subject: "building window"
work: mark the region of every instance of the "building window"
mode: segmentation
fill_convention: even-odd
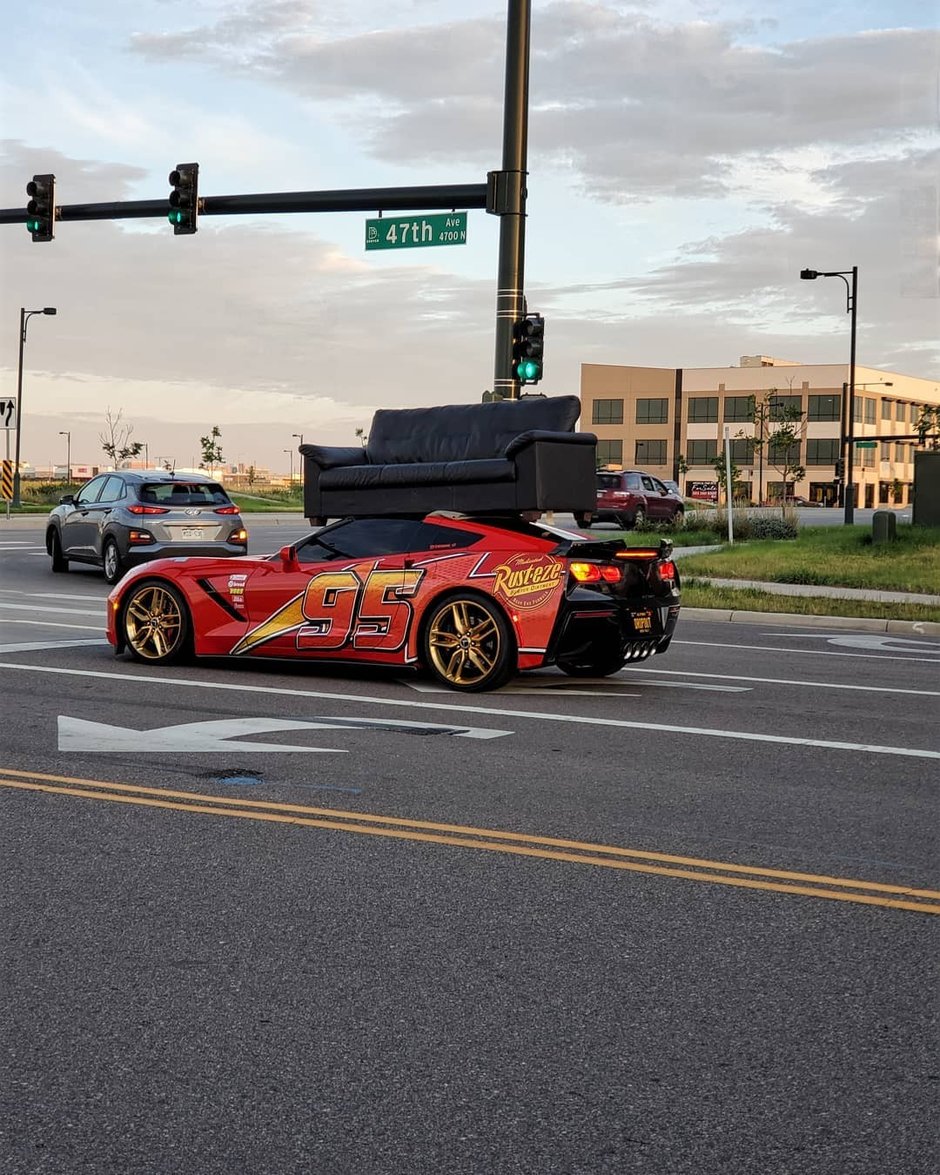
[[[592,419],[592,424],[623,424],[623,399],[600,399],[593,402]]]
[[[688,441],[687,463],[691,466],[701,466],[711,464],[718,456],[716,439],[693,439]]]
[[[688,423],[718,423],[718,396],[712,396],[708,397],[690,397],[688,404]]]
[[[746,466],[753,465],[753,444],[750,438],[740,438],[731,440],[731,459],[733,464]]]
[[[881,399],[881,419],[889,421],[892,419],[892,401],[885,399]]]
[[[778,442],[776,437],[770,437],[768,443],[767,450],[769,463],[779,467],[797,465],[800,461],[800,455],[801,445],[799,441],[795,443]]]
[[[725,398],[723,421],[728,422],[752,422],[754,418],[754,400],[752,396],[731,396]]]
[[[875,449],[863,449],[859,451],[861,455],[861,465],[864,467],[873,468],[875,464]]]
[[[899,422],[903,422],[907,420],[906,404],[898,402],[896,406],[896,420]]]
[[[907,459],[906,446],[899,443],[895,445],[895,461],[899,463],[906,463]]]
[[[802,415],[802,397],[797,395],[783,395],[771,394],[769,401],[770,414],[769,418],[773,421],[780,421],[793,420]]]
[[[836,438],[811,438],[806,441],[806,464],[810,466],[833,465],[838,458],[841,442]]]
[[[664,398],[651,398],[645,399],[641,398],[636,401],[636,424],[657,424],[668,423],[668,400]]]
[[[596,459],[599,466],[612,465],[622,466],[623,458],[623,440],[598,440],[596,448]]]
[[[808,421],[838,421],[841,416],[841,397],[836,395],[824,395],[820,394],[808,396]]]
[[[635,448],[635,459],[637,464],[642,466],[653,465],[664,465],[666,461],[666,454],[667,444],[665,440],[637,440]]]
[[[881,461],[887,462],[891,460],[891,444],[887,442],[882,442],[880,446],[880,457]]]
[[[872,398],[865,397],[864,402],[864,421],[867,425],[876,423],[876,401]]]

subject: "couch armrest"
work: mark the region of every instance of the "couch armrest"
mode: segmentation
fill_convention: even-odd
[[[577,432],[561,432],[541,430],[530,430],[520,434],[511,440],[504,450],[504,456],[511,457],[516,453],[534,443],[543,441],[579,445],[596,445],[597,439],[594,434]]]
[[[299,448],[300,453],[306,458],[315,463],[321,470],[332,468],[368,464],[367,457],[363,446],[323,446],[312,444],[302,444]]]

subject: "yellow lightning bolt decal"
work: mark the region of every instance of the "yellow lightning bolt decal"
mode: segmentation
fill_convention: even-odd
[[[302,608],[304,595],[300,593],[252,631],[244,636],[231,651],[231,655],[243,654],[278,636],[296,629],[306,623]]]

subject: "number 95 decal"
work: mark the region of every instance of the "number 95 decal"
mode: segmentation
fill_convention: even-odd
[[[354,649],[394,651],[405,645],[413,618],[413,608],[409,600],[414,596],[425,573],[423,569],[371,571],[364,582],[354,570],[324,571],[313,577],[307,585],[300,605],[305,624],[297,630],[296,647],[302,651],[334,651],[351,642]]]

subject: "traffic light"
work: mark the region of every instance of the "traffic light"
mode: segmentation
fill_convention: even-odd
[[[835,460],[835,481],[841,481],[844,479],[845,469],[845,461],[842,457]]]
[[[26,209],[26,226],[34,242],[42,242],[51,241],[54,237],[55,215],[55,176],[50,174],[33,176],[26,189],[29,198]]]
[[[543,376],[544,336],[544,317],[539,314],[527,314],[524,318],[516,322],[513,329],[513,372],[522,384],[537,383]]]
[[[168,178],[172,188],[169,198],[170,209],[167,217],[174,228],[174,235],[192,234],[197,231],[198,201],[198,163],[177,164]]]

